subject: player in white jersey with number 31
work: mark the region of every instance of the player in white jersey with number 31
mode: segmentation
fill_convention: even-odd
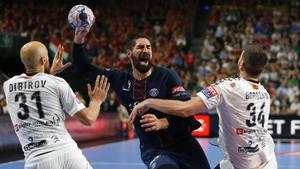
[[[264,51],[260,48],[253,45],[244,49],[239,60],[238,65],[240,73],[239,78],[226,78],[206,88],[198,93],[197,96],[186,102],[170,100],[154,99],[148,99],[136,106],[130,116],[130,120],[134,120],[135,116],[142,113],[151,108],[170,114],[184,117],[211,110],[216,109],[219,116],[219,144],[224,153],[224,158],[216,168],[227,169],[277,169],[277,163],[274,150],[274,143],[272,137],[267,131],[267,127],[270,110],[270,96],[264,87],[259,83],[258,78],[267,63],[267,57]]]
[[[90,169],[92,168],[78,147],[76,143],[71,137],[65,128],[64,121],[67,114],[77,119],[85,125],[91,125],[97,118],[100,111],[100,105],[105,99],[109,88],[109,84],[104,76],[100,77],[98,76],[95,83],[94,90],[88,83],[88,93],[91,100],[87,108],[78,100],[68,84],[64,79],[48,74],[49,70],[48,52],[46,47],[40,42],[35,41],[27,43],[23,46],[20,53],[22,62],[26,69],[26,73],[12,77],[4,83],[4,90],[6,97],[9,113],[18,137],[25,155],[25,169]],[[60,47],[58,52],[54,61],[62,62],[62,47]],[[61,68],[64,65],[53,62],[55,66],[50,69]]]

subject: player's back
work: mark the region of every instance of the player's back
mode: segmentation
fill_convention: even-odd
[[[259,165],[268,161],[268,155],[274,152],[274,144],[272,139],[267,130],[267,127],[270,110],[270,96],[264,87],[257,82],[253,81],[249,81],[242,78],[238,78],[234,79],[225,79],[219,82],[214,86],[220,94],[219,99],[219,103],[217,110],[220,118],[219,122],[220,130],[219,134],[220,145],[225,151],[225,155],[229,157],[235,168],[251,168],[259,166]]]
[[[18,76],[15,76],[4,83],[4,89],[6,96],[9,113],[15,129],[15,131],[20,141],[26,160],[28,160],[42,154],[56,150],[60,150],[72,146],[77,146],[68,133],[64,125],[65,115],[64,110],[69,110],[69,107],[63,107],[62,103],[66,98],[64,90],[70,90],[68,84],[61,78],[43,73],[39,73],[32,76],[27,76],[25,73]],[[73,112],[67,112],[72,115]]]

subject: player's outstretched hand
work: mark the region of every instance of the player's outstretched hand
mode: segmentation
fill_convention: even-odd
[[[158,131],[159,130],[168,128],[169,124],[167,119],[165,118],[159,119],[153,114],[145,114],[144,116],[143,114],[141,121],[140,119],[141,127],[145,129],[146,132],[154,131]]]
[[[71,66],[71,62],[69,62],[65,64],[63,64],[63,55],[64,47],[61,45],[59,45],[58,50],[57,50],[50,69],[50,74],[55,75],[61,72],[67,68]]]
[[[149,107],[147,105],[147,100],[143,100],[145,101],[139,103],[139,104],[135,106],[131,113],[129,117],[129,123],[133,123],[137,115],[142,114],[149,110]]]
[[[92,102],[93,101],[102,103],[105,99],[106,99],[108,91],[110,87],[110,83],[108,81],[107,76],[106,78],[103,74],[101,77],[101,79],[99,75],[98,75],[96,79],[94,88],[92,91],[92,88],[90,84],[87,84],[88,90],[88,94]]]
[[[91,28],[85,28],[82,30],[76,29],[75,32],[74,38],[73,42],[76,44],[84,44],[85,40],[85,38],[89,32],[89,29]]]

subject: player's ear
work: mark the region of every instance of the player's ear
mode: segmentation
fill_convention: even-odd
[[[127,49],[126,52],[126,57],[128,57],[130,59],[132,55],[132,51],[129,49]]]
[[[45,65],[47,62],[47,58],[44,56],[43,55],[40,59],[40,61],[41,65]]]
[[[239,69],[243,71],[245,70],[245,64],[242,60],[239,66]]]

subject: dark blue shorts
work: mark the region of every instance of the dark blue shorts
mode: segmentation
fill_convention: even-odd
[[[148,168],[149,169],[210,169],[210,167],[207,159],[205,154],[197,140],[193,138],[191,138],[179,144],[177,143],[176,145],[169,148],[163,148],[159,149],[155,148],[149,148],[146,150],[142,151],[142,159]]]
[[[180,169],[176,159],[175,159],[168,155],[164,154],[160,155],[158,155],[149,163],[148,168],[151,169]]]

